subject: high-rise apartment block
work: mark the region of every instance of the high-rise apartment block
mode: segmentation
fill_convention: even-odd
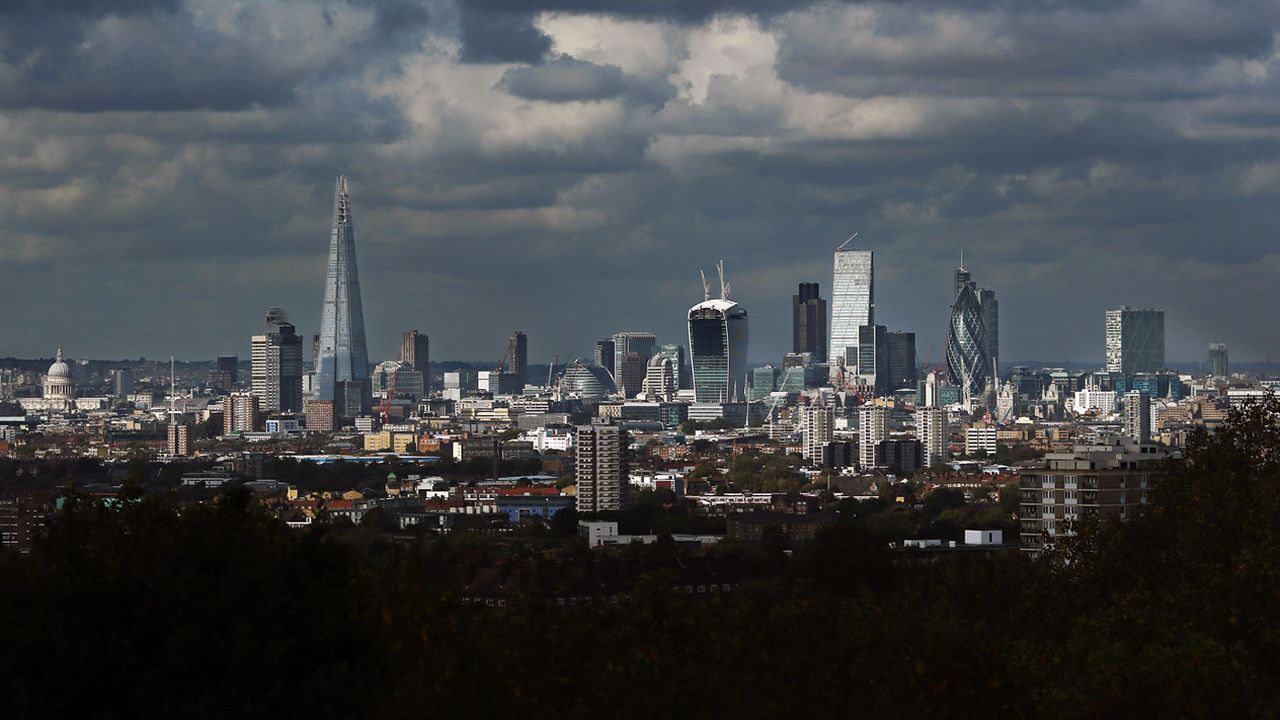
[[[132,368],[126,367],[111,369],[110,373],[112,390],[112,396],[117,399],[121,400],[126,399],[134,392],[134,374]]]
[[[316,365],[315,400],[334,401],[334,412],[342,418],[369,414],[371,406],[370,372],[361,298],[351,203],[346,178],[341,176],[336,180],[333,220],[319,345]]]
[[[860,406],[857,410],[859,441],[859,467],[865,470],[876,467],[875,450],[877,444],[888,437],[888,413],[886,408],[869,404]]]
[[[577,428],[575,453],[577,498],[577,510],[581,513],[590,513],[621,510],[626,506],[628,499],[629,476],[626,459],[627,435],[617,425],[583,425]]]
[[[921,406],[916,409],[915,413],[916,435],[921,444],[922,452],[922,462],[926,467],[948,461],[948,425],[945,411],[941,407],[931,406]]]
[[[1164,311],[1155,309],[1137,309],[1124,306],[1118,309],[1105,311],[1105,345],[1106,361],[1105,368],[1107,372],[1126,374],[1143,373],[1156,373],[1165,368],[1165,332]]]
[[[189,457],[193,454],[192,439],[192,430],[190,424],[170,422],[167,429],[167,452],[170,457]]]
[[[302,383],[303,361],[302,340],[281,308],[270,308],[267,312],[265,333],[251,337],[251,392],[259,398],[260,409],[265,412],[300,412],[303,408]]]
[[[809,353],[814,362],[821,363],[826,361],[827,353],[827,301],[819,296],[819,283],[800,283],[797,294],[793,296],[793,353]]]
[[[835,251],[831,306],[830,338],[828,359],[835,373],[840,364],[847,365],[850,373],[855,371],[859,342],[859,328],[874,324],[874,251],[845,249],[851,239]]]
[[[823,448],[833,440],[834,418],[833,408],[822,406],[811,406],[801,409],[802,454],[805,460],[811,463],[821,463],[823,459]]]
[[[1151,441],[1151,396],[1146,392],[1138,390],[1131,390],[1124,395],[1122,416],[1123,432],[1125,436],[1135,441],[1143,443]]]
[[[258,428],[259,406],[259,398],[251,393],[233,393],[223,398],[223,435],[242,432],[253,432]]]

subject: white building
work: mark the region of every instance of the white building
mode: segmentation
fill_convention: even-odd
[[[922,450],[922,461],[926,467],[939,463],[945,462],[948,458],[948,425],[945,412],[942,408],[926,406],[917,408],[915,412],[916,435],[921,444]]]
[[[1073,403],[1073,409],[1078,414],[1084,414],[1092,410],[1101,416],[1113,415],[1116,411],[1116,393],[1112,391],[1086,390],[1088,389],[1075,392]]]
[[[823,447],[833,439],[834,413],[830,407],[811,406],[801,409],[801,423],[803,450],[803,456],[806,461],[813,463],[821,463]]]
[[[875,448],[878,443],[888,438],[888,413],[886,408],[872,405],[863,405],[858,408],[859,460],[859,469],[869,469],[875,467]]]
[[[993,457],[997,450],[997,430],[993,427],[971,427],[966,429],[965,438],[965,454],[971,456],[980,451],[984,451],[987,457]]]
[[[873,251],[865,250],[845,249],[848,241],[834,252],[834,269],[832,289],[829,363],[833,373],[838,372],[838,368],[842,363],[848,368],[846,372],[852,372],[856,367],[856,356],[859,345],[859,330],[861,326],[874,324],[874,262]]]

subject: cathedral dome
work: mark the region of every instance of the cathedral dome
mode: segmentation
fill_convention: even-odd
[[[70,366],[64,360],[62,349],[58,348],[55,361],[49,368],[46,374],[49,381],[66,382],[70,382],[72,378]]]

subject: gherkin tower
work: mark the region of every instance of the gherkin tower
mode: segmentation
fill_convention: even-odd
[[[316,364],[314,391],[315,399],[334,402],[333,412],[336,416],[349,417],[369,413],[371,405],[371,386],[350,200],[345,176],[338,176],[336,183],[334,207],[321,329]]]
[[[953,385],[959,386],[966,399],[979,396],[985,391],[991,371],[991,360],[988,354],[988,345],[982,307],[972,284],[967,282],[960,285],[952,311],[946,353],[948,382]]]

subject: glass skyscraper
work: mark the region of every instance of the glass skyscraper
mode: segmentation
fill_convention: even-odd
[[[961,285],[952,310],[946,353],[948,383],[960,387],[963,396],[966,401],[981,394],[985,390],[991,369],[982,311],[977,295],[971,282]]]
[[[369,413],[371,405],[371,392],[368,357],[356,256],[354,229],[346,176],[338,176],[336,183],[334,209],[314,391],[316,400],[333,402],[335,416],[350,417]]]
[[[1165,353],[1164,311],[1152,309],[1137,309],[1123,306],[1119,309],[1106,311],[1105,337],[1106,371],[1126,374],[1139,373],[1155,373],[1165,368]]]
[[[746,398],[747,349],[748,339],[748,322],[746,310],[735,302],[721,298],[706,300],[691,308],[688,314],[689,341],[695,398],[697,402],[739,402]]]
[[[851,373],[855,370],[859,341],[859,327],[874,324],[874,272],[873,251],[848,249],[842,246],[834,253],[834,272],[831,303],[830,344],[828,359],[834,369],[843,359]]]

